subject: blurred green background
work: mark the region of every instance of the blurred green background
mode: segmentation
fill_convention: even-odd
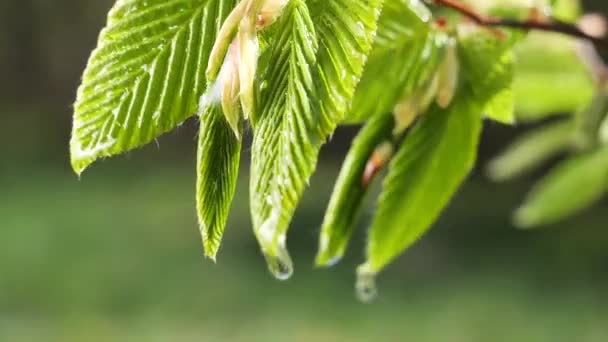
[[[483,163],[526,127],[510,128],[487,122],[479,167],[429,234],[383,273],[379,280],[380,298],[369,306],[355,301],[353,288],[355,266],[362,261],[365,223],[369,222],[372,200],[347,258],[330,271],[312,269],[318,229],[341,161],[356,128],[341,128],[324,150],[317,173],[294,220],[288,242],[297,266],[295,276],[284,284],[271,279],[251,233],[247,203],[248,150],[243,157],[241,182],[217,266],[203,259],[194,208],[196,124],[194,119],[146,148],[97,164],[79,180],[70,170],[68,159],[71,107],[80,76],[112,1],[40,0],[4,0],[0,2],[0,262],[0,341],[459,341],[608,341],[608,213],[605,202],[570,220],[541,231],[521,232],[510,225],[510,212],[520,202],[538,173],[516,182],[496,185],[483,178]],[[588,8],[599,9],[603,1],[588,2]]]

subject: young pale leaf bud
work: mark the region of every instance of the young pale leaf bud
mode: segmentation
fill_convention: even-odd
[[[240,98],[245,118],[253,117],[255,109],[255,80],[257,69],[259,54],[259,42],[256,30],[255,15],[246,15],[242,20],[237,37],[238,53],[239,57],[238,68],[240,87]]]
[[[235,41],[230,46],[223,63],[216,81],[209,84],[208,88],[204,95],[200,98],[199,105],[199,113],[202,115],[208,107],[220,104],[226,120],[239,140],[241,136],[241,111],[239,101],[239,86],[238,63],[239,63],[237,42]]]
[[[450,39],[447,44],[444,58],[438,69],[438,86],[436,102],[442,108],[447,108],[451,103],[457,90],[459,80],[460,66],[457,53],[457,48],[455,39]]]
[[[392,143],[387,140],[376,147],[366,165],[362,181],[363,186],[368,186],[379,171],[383,169],[393,156],[394,151],[394,147]]]
[[[393,131],[393,135],[397,136],[404,132],[408,128],[409,128],[419,114],[418,108],[419,106],[419,99],[415,96],[410,96],[406,99],[400,102],[394,107],[393,112],[395,119],[395,126]]]
[[[237,6],[233,10],[223,24],[217,36],[209,58],[208,66],[206,72],[206,74],[208,81],[214,81],[218,75],[228,49],[236,34],[240,23],[247,11],[251,0],[241,0]]]
[[[393,136],[398,136],[411,126],[417,117],[426,111],[436,96],[438,87],[438,78],[435,74],[427,83],[410,95],[396,105],[393,110],[395,121],[395,127],[393,131]]]
[[[267,27],[273,24],[281,14],[287,4],[290,0],[265,0],[260,11],[257,16],[257,20],[256,25],[258,29],[262,29]]]
[[[226,119],[239,141],[241,137],[241,132],[240,125],[242,117],[241,113],[241,109],[239,105],[239,71],[238,66],[239,62],[238,55],[238,48],[235,41],[230,47],[224,63],[220,72],[218,81],[220,81],[222,86],[221,102],[223,111]]]

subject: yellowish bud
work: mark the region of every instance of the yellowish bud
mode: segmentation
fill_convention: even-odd
[[[257,16],[257,20],[256,25],[258,29],[262,29],[269,26],[273,24],[281,14],[284,9],[290,0],[265,0],[259,13]]]
[[[454,39],[450,39],[447,45],[444,58],[438,69],[437,78],[438,76],[437,104],[442,108],[447,108],[451,103],[457,90],[459,80],[460,66],[457,53],[457,47]]]
[[[393,131],[393,135],[398,136],[411,126],[419,115],[426,111],[436,96],[438,87],[438,78],[435,74],[428,82],[412,94],[401,101],[394,107],[393,112],[395,119],[395,127]]]
[[[221,83],[221,103],[225,118],[239,140],[241,136],[240,126],[242,117],[239,102],[239,73],[238,66],[239,62],[238,55],[238,48],[235,41],[230,47],[224,63],[220,72],[219,80]]]
[[[236,34],[240,23],[247,11],[251,0],[242,0],[233,10],[222,25],[216,39],[210,55],[206,74],[208,81],[214,81],[218,75],[228,49]]]
[[[248,15],[243,18],[240,26],[237,38],[239,60],[238,65],[238,70],[240,86],[240,97],[244,115],[246,119],[254,115],[255,107],[255,79],[257,70],[259,54],[259,42],[256,30],[255,19],[255,15]]]

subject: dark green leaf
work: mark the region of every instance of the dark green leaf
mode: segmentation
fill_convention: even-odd
[[[317,266],[331,266],[342,258],[351,236],[362,204],[369,189],[369,184],[364,184],[363,180],[367,163],[375,148],[384,141],[392,139],[392,132],[394,125],[394,119],[390,114],[372,116],[369,122],[365,125],[354,140],[342,167],[334,188],[330,203],[326,212],[320,236],[319,249],[316,259]]]
[[[204,248],[206,256],[214,260],[219,249],[237,183],[240,159],[241,142],[235,135],[232,129],[225,119],[219,108],[212,108],[201,115],[198,152],[197,181],[197,210]]]

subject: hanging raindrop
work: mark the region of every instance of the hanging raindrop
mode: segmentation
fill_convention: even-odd
[[[293,272],[293,264],[291,259],[285,247],[279,246],[278,247],[275,255],[265,253],[265,257],[270,273],[277,279],[282,281],[287,280],[292,276]]]
[[[357,270],[356,291],[357,298],[361,301],[365,303],[370,303],[377,297],[378,293],[375,281],[376,273],[370,270],[369,264],[364,264],[359,266]]]

